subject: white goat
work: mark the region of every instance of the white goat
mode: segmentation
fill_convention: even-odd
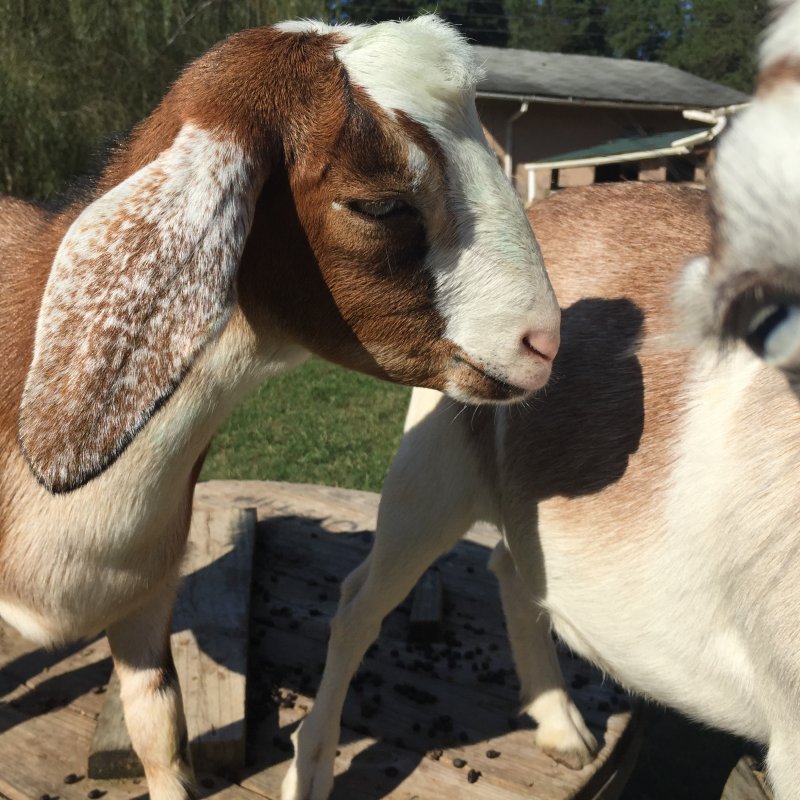
[[[128,726],[155,799],[188,798],[192,777],[180,696],[168,644],[171,611],[197,475],[213,432],[234,404],[258,383],[314,353],[381,378],[443,389],[466,401],[505,401],[540,387],[547,380],[558,343],[559,311],[528,223],[484,140],[474,107],[475,66],[469,46],[446,24],[431,16],[408,22],[332,29],[315,23],[292,23],[235,34],[188,67],[158,107],[113,154],[94,188],[83,200],[57,212],[5,197],[0,205],[0,614],[42,645],[54,645],[106,629],[120,681]]]
[[[562,343],[550,387],[526,406],[470,410],[425,390],[415,392],[406,436],[384,487],[374,548],[366,561],[346,579],[332,628],[327,663],[314,707],[295,735],[296,756],[284,785],[284,800],[321,800],[329,793],[341,710],[349,679],[387,612],[403,599],[426,568],[480,518],[495,522],[504,534],[490,561],[497,574],[525,710],[537,720],[536,743],[572,768],[588,763],[597,745],[565,690],[550,636],[551,625],[571,647],[634,690],[680,709],[690,716],[767,745],[768,773],[778,800],[800,799],[800,536],[797,477],[800,472],[800,248],[796,227],[800,212],[800,2],[788,3],[766,42],[761,88],[754,106],[735,121],[719,150],[711,232],[704,191],[637,183],[566,191],[532,210],[531,219],[563,310]],[[691,261],[678,284],[685,317],[674,311],[674,286],[687,256],[707,251],[712,233],[711,257]],[[686,323],[701,337],[686,337]]]

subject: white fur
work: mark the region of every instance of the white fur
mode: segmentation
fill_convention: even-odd
[[[531,390],[541,387],[549,374],[550,365],[534,357],[525,358],[524,337],[546,334],[557,347],[559,311],[544,269],[531,269],[531,265],[542,265],[542,257],[515,191],[499,169],[496,158],[486,142],[474,103],[475,84],[481,72],[471,48],[451,27],[435,16],[425,14],[402,25],[392,21],[361,30],[336,51],[353,81],[361,86],[388,112],[402,111],[425,126],[441,148],[447,162],[449,218],[439,234],[432,228],[429,268],[437,283],[437,306],[447,322],[446,335],[494,377]],[[498,238],[492,219],[505,219],[504,234]],[[447,390],[456,397],[459,390],[452,384]],[[455,238],[451,235],[450,224],[456,224]]]
[[[760,51],[760,64],[762,70],[787,57],[796,59],[800,53],[800,2],[796,0],[773,0],[772,5],[777,16],[775,22],[768,31]]]
[[[137,430],[144,422],[140,415],[182,374],[202,344],[221,330],[233,310],[235,275],[251,222],[255,200],[252,177],[253,167],[239,147],[188,122],[180,131],[171,146],[146,166],[90,204],[71,225],[58,248],[44,294],[36,332],[34,355],[21,405],[21,438],[26,447],[37,440],[49,446],[54,439],[65,442],[56,463],[42,467],[36,449],[27,447],[32,465],[43,474],[46,485],[52,485],[52,474],[64,482],[74,471],[92,473],[102,461],[101,442],[81,441],[80,452],[68,429],[83,420],[84,387],[98,381],[109,388],[101,409],[110,425],[121,430]],[[124,399],[155,359],[160,359],[161,383],[147,400],[137,407],[125,408]],[[164,321],[177,314],[190,322],[169,328],[170,348],[162,347]],[[114,360],[97,357],[98,341],[112,345]],[[135,230],[146,230],[147,241],[140,241]],[[148,309],[149,321],[142,325],[142,308]],[[63,397],[74,398],[65,408]],[[205,329],[202,338],[197,335],[199,327]],[[120,234],[114,227],[121,218]],[[112,390],[120,399],[110,398]]]
[[[622,516],[603,515],[601,504],[565,516],[564,500],[529,502],[530,516],[522,519],[506,502],[524,492],[524,480],[493,489],[469,441],[469,429],[453,418],[460,412],[446,399],[430,410],[433,392],[412,399],[411,423],[383,489],[375,544],[369,558],[346,580],[331,634],[326,667],[314,707],[295,735],[296,757],[283,788],[283,800],[324,800],[330,788],[339,717],[348,681],[386,614],[408,593],[427,567],[479,518],[494,521],[505,534],[490,563],[499,580],[510,640],[522,687],[523,709],[537,721],[536,743],[559,761],[577,769],[590,761],[597,745],[567,694],[550,639],[551,625],[567,644],[627,686],[698,719],[765,744],[782,741],[783,765],[795,754],[790,782],[771,771],[778,800],[798,798],[797,748],[790,735],[799,725],[800,669],[797,652],[800,617],[800,549],[796,542],[796,494],[790,490],[800,465],[800,432],[795,425],[788,442],[775,443],[774,430],[788,433],[797,400],[787,403],[785,383],[741,345],[724,358],[714,346],[701,347],[685,387],[684,415],[671,467],[653,501],[643,499]],[[505,452],[514,448],[506,433],[519,410],[500,408],[494,412],[498,472],[503,475]],[[738,443],[740,426],[753,426],[761,416],[751,399],[763,399],[771,424],[754,437],[763,440],[757,452]],[[529,475],[529,497],[535,498],[537,475]]]

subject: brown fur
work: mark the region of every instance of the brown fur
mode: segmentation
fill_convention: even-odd
[[[800,60],[795,56],[787,56],[773,63],[759,74],[757,93],[758,97],[765,97],[774,91],[788,84],[800,85]]]
[[[687,354],[672,338],[672,289],[677,270],[690,256],[704,253],[709,241],[706,192],[668,185],[618,184],[563,191],[547,202],[531,209],[529,216],[537,234],[562,311],[562,345],[554,365],[552,380],[526,413],[508,412],[506,482],[536,474],[537,500],[548,500],[547,509],[562,519],[584,519],[596,513],[595,496],[605,489],[601,513],[613,515],[659,485],[672,457],[671,446],[679,414]],[[643,436],[651,442],[643,459],[636,454]],[[526,483],[521,496],[528,497],[530,486]],[[530,516],[529,506],[518,513]],[[639,277],[632,285],[631,273]]]
[[[169,147],[182,126],[190,122],[235,141],[269,177],[261,195],[237,279],[243,313],[257,334],[264,333],[264,317],[317,354],[374,376],[410,384],[439,386],[457,349],[442,338],[443,322],[433,307],[431,277],[417,268],[427,249],[429,232],[415,211],[399,215],[384,225],[333,210],[332,202],[378,199],[388,194],[411,193],[411,176],[406,169],[406,136],[428,154],[431,167],[422,196],[440,197],[445,187],[444,158],[424,127],[401,115],[400,130],[362,90],[351,85],[343,67],[331,56],[338,37],[282,33],[273,29],[256,29],[235,35],[190,66],[154,112],[113,155],[90,200],[123,181]],[[2,208],[10,229],[25,231],[24,239],[35,244],[26,258],[9,240],[4,273],[4,301],[15,310],[4,318],[12,330],[0,330],[10,360],[4,379],[12,385],[0,410],[0,433],[9,442],[17,421],[21,389],[31,358],[35,313],[59,240],[86,203],[76,203],[45,225],[42,212],[8,200]],[[49,452],[86,450],[81,442],[96,444],[97,413],[77,398],[75,423],[65,424],[70,443],[48,436],[48,416],[26,415],[25,437],[34,461],[50,462]],[[175,387],[157,352],[150,366],[151,379],[139,381],[142,391],[152,384],[148,401],[79,381],[81,394],[112,398],[119,419],[135,419],[143,408],[157,408]],[[96,448],[114,461],[136,430],[123,435],[112,426]],[[139,226],[128,250],[132,260],[152,238]],[[64,355],[52,361],[61,365],[70,359],[76,345],[64,340]],[[113,353],[99,343],[94,354],[110,361]],[[131,328],[145,326],[149,306],[144,305],[142,321]],[[186,315],[179,314],[173,322],[185,328]],[[105,239],[130,238],[108,230]],[[44,370],[42,380],[59,380]],[[364,273],[364,264],[376,264],[376,269]],[[474,376],[466,376],[464,384],[474,385]]]

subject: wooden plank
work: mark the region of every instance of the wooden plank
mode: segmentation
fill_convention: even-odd
[[[84,768],[86,751],[94,728],[94,720],[66,708],[32,717],[4,705],[0,710],[0,727],[4,732],[0,738],[0,792],[11,800],[29,800],[46,796],[63,800],[84,800],[95,784],[88,779]],[[107,792],[106,800],[140,797],[144,794],[144,786],[130,784]]]
[[[408,600],[388,616],[377,645],[369,651],[345,705],[334,798],[419,800],[450,795],[471,800],[611,800],[635,753],[636,715],[619,689],[565,651],[559,656],[572,695],[603,746],[599,758],[578,773],[557,765],[535,747],[531,722],[516,719],[517,691],[496,586],[484,565],[497,534],[482,530],[437,562],[443,585],[447,587],[444,643],[412,644],[406,639],[412,604]],[[208,494],[198,485],[196,521],[205,513],[226,513],[232,504],[258,505],[263,518],[256,532],[251,642],[254,671],[249,689],[251,724],[248,761],[239,786],[205,770],[211,767],[196,758],[201,795],[225,800],[279,800],[279,787],[290,760],[289,735],[312,704],[324,658],[329,621],[337,603],[339,582],[363,558],[370,546],[378,495],[319,487],[249,482],[217,483]],[[95,783],[83,771],[102,694],[94,694],[106,681],[111,666],[104,638],[58,656],[38,652],[0,627],[0,647],[5,663],[0,671],[0,689],[14,705],[0,705],[0,800],[43,797],[83,800],[94,787],[105,792],[104,800],[145,800],[144,779]],[[212,650],[206,669],[228,669],[226,655]],[[196,591],[206,594],[209,572],[195,569]],[[203,693],[184,686],[187,708]],[[470,769],[480,773],[475,784],[467,781]],[[80,779],[73,784],[63,781],[73,773]]]
[[[193,758],[197,768],[204,771],[235,769],[245,765],[245,706],[252,564],[256,518],[254,508],[201,508],[194,509],[184,568],[185,577],[177,601],[173,625],[172,650],[182,689]],[[133,778],[143,774],[141,764],[133,751],[124,721],[117,680],[109,686],[108,698],[100,715],[88,762],[89,775],[95,778]]]
[[[549,800],[601,798],[620,783],[613,778],[627,768],[616,752],[632,720],[627,698],[584,663],[564,653],[561,667],[588,722],[604,744],[594,763],[577,773],[558,765],[536,748],[529,721],[514,730],[517,691],[495,585],[477,578],[485,569],[488,546],[464,543],[439,568],[453,608],[447,617],[448,644],[410,645],[406,642],[409,609],[393,611],[384,623],[380,639],[369,653],[349,695],[343,713],[343,735],[335,770],[339,775],[333,797],[391,798],[397,800],[443,796],[447,791],[457,797],[540,798]],[[318,683],[328,632],[328,621],[335,607],[337,581],[363,556],[366,546],[359,535],[332,533],[326,519],[304,520],[285,516],[265,520],[262,562],[267,566],[254,586],[254,658],[263,664],[270,692],[263,697],[262,716],[275,715],[271,722],[255,727],[254,751],[267,754],[265,767],[246,779],[244,785],[275,798],[288,765],[288,735],[313,702],[310,695]],[[466,780],[471,768],[480,773],[474,785]],[[425,757],[431,750],[442,751],[437,760]],[[468,763],[461,771],[453,765],[458,758]],[[487,755],[492,749],[503,754],[496,758]],[[480,682],[492,674],[502,679]]]
[[[148,797],[145,779],[98,782],[90,778],[82,768],[94,727],[94,720],[67,707],[42,715],[29,717],[8,706],[0,705],[0,797],[9,800],[27,800],[49,797],[53,800],[86,800],[94,790],[104,800],[144,800]],[[212,796],[217,800],[260,800],[264,795],[243,788],[226,780],[200,773],[201,797]]]
[[[221,514],[219,510],[195,508],[185,565],[189,577],[184,580],[174,619],[173,654],[186,701],[187,722],[195,766],[208,771],[242,767],[245,760],[245,705],[251,586],[256,515],[254,508],[231,508]]]
[[[753,757],[745,755],[741,758],[732,771],[722,793],[721,800],[772,800],[772,794],[760,775]]]

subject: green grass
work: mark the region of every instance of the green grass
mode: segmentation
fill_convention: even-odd
[[[381,382],[317,360],[311,360],[300,368],[267,382],[235,410],[215,437],[200,478],[263,479],[323,484],[331,486],[379,491],[402,434],[402,425],[410,390]]]

